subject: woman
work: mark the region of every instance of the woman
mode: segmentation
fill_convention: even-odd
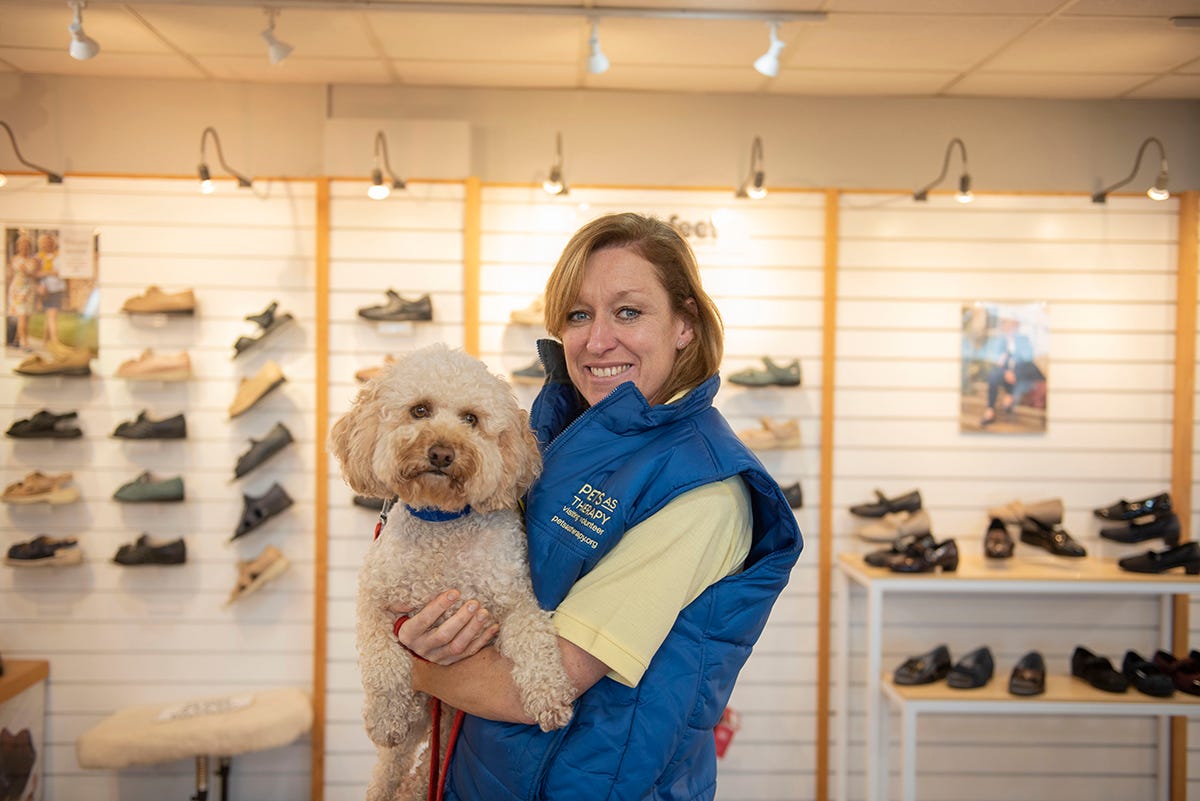
[[[579,692],[571,724],[544,734],[525,716],[506,661],[485,645],[494,633],[485,611],[468,602],[439,627],[433,625],[458,597],[450,590],[412,616],[399,632],[399,643],[428,660],[415,670],[414,685],[468,713],[451,765],[445,798],[487,801],[594,798],[706,799],[715,794],[714,727],[801,549],[800,531],[780,489],[712,406],[724,338],[717,308],[702,289],[693,252],[676,231],[660,220],[619,213],[589,222],[570,240],[546,286],[546,329],[562,341],[538,344],[548,378],[530,414],[545,456],[543,473],[525,500],[533,588],[543,608],[553,609],[564,665]]]
[[[37,279],[37,263],[32,254],[32,242],[28,235],[22,232],[18,236],[10,262],[12,276],[8,291],[9,307],[9,314],[16,317],[16,341],[12,343],[22,350],[30,350],[28,327],[29,320],[34,311],[36,301]]]

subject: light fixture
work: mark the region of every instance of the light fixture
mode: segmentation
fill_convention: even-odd
[[[0,120],[0,125],[7,133],[18,161],[23,165],[42,173],[46,175],[48,183],[55,184],[60,184],[64,181],[61,174],[55,173],[46,168],[39,166],[28,161],[23,157],[18,147],[14,132],[6,122]],[[7,185],[7,177],[0,173],[0,187]]]
[[[588,42],[589,46],[589,54],[587,66],[589,74],[601,74],[605,72],[609,69],[610,65],[609,58],[601,51],[597,30],[598,24],[595,20],[591,20],[591,30]]]
[[[1154,184],[1147,190],[1146,194],[1150,199],[1158,201],[1169,199],[1170,195],[1168,188],[1168,169],[1165,149],[1160,140],[1155,137],[1148,137],[1141,144],[1138,151],[1133,169],[1126,178],[1093,194],[1092,203],[1106,203],[1107,195],[1111,192],[1131,182],[1139,171],[1142,158],[1147,147],[1152,143],[1157,146],[1160,154],[1160,168]]]
[[[785,45],[777,36],[778,22],[770,22],[769,27],[770,44],[767,51],[754,62],[754,69],[764,76],[771,77],[777,76],[779,69],[779,55]]]
[[[549,176],[543,183],[543,188],[548,194],[565,196],[569,194],[569,189],[563,177],[563,163],[562,140],[561,132],[557,132],[556,137],[556,159],[550,171]]]
[[[372,184],[368,189],[367,194],[371,199],[380,200],[387,198],[393,189],[402,190],[406,188],[405,181],[396,176],[390,165],[388,155],[386,138],[382,131],[378,131],[375,138],[374,149],[375,165],[372,171]],[[390,187],[383,182],[383,170],[381,166],[385,168],[391,181]]]
[[[752,143],[750,169],[745,179],[735,194],[737,198],[763,199],[767,194],[763,161],[763,148],[760,136],[755,136]]]
[[[86,4],[86,0],[67,0],[67,5],[74,10],[73,20],[68,29],[71,35],[71,41],[69,47],[69,55],[77,60],[87,60],[97,55],[100,50],[100,45],[82,30],[82,9]]]
[[[268,46],[268,56],[270,64],[275,65],[281,63],[293,50],[292,46],[275,38],[275,19],[279,12],[277,8],[266,8],[265,12],[268,17],[269,23],[268,28],[261,32],[261,36]]]
[[[968,172],[968,163],[965,145],[960,138],[955,137],[950,142],[947,147],[941,171],[937,178],[924,187],[913,193],[913,200],[923,202],[928,200],[928,191],[941,182],[946,177],[952,151],[956,144],[961,151],[962,163],[962,172],[959,179],[958,188],[955,199],[960,203],[966,204],[972,202],[973,196],[971,189],[971,178]]]
[[[234,170],[225,162],[218,134],[214,128],[210,126],[205,128],[202,134],[200,150],[200,163],[198,169],[201,184],[200,191],[204,194],[211,194],[215,190],[205,156],[205,144],[210,133],[215,145],[220,166],[228,173],[236,178],[239,187],[248,188],[252,186],[252,181],[248,178]]]

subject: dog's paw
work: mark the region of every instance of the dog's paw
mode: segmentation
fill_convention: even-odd
[[[527,712],[538,724],[541,729],[547,732],[561,728],[569,722],[573,714],[573,704],[570,698],[557,698],[550,695],[542,695],[534,697],[526,697],[524,706]]]
[[[373,724],[367,723],[366,732],[370,740],[375,744],[382,747],[391,748],[398,746],[404,741],[408,730],[407,725],[399,725],[393,720],[381,720]]]

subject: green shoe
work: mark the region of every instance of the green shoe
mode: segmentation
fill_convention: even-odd
[[[752,387],[762,387],[774,385],[788,387],[801,385],[801,372],[799,360],[793,360],[790,364],[783,366],[778,365],[768,357],[762,357],[766,369],[748,368],[730,375],[727,381],[741,386]]]
[[[120,487],[114,492],[113,497],[116,501],[131,503],[160,502],[179,502],[184,500],[184,486],[182,477],[177,477],[165,479],[155,479],[151,472],[145,471],[134,480]]]

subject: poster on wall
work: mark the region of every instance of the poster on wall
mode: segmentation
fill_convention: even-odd
[[[962,311],[962,355],[960,431],[994,434],[1018,434],[1045,433],[1047,426],[1049,331],[1047,309],[1044,303],[1014,304],[977,302],[964,304]]]
[[[98,235],[92,228],[74,227],[46,228],[5,228],[5,272],[6,344],[10,354],[50,351],[56,345],[90,349],[94,355],[98,350]]]

